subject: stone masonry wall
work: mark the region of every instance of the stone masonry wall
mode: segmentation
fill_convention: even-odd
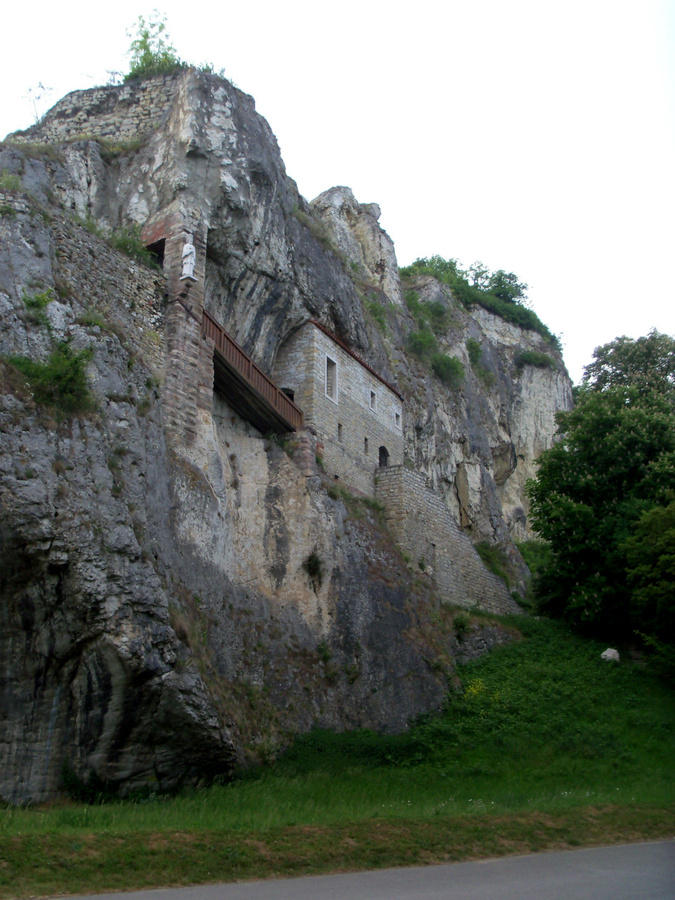
[[[318,440],[317,451],[322,457],[326,473],[343,483],[369,495],[374,491],[373,477],[378,465],[379,446],[386,447],[391,465],[401,464],[403,457],[402,402],[391,390],[327,335],[311,323],[307,323],[287,341],[278,354],[273,376],[279,386],[292,388],[295,392],[295,402],[304,410],[305,422],[316,429]],[[334,399],[327,395],[326,380],[326,358],[337,364]]]
[[[441,601],[460,606],[476,606],[482,610],[498,614],[520,613],[520,609],[510,595],[505,583],[486,569],[468,537],[461,532],[441,498],[429,489],[422,474],[401,465],[379,470],[376,479],[376,497],[386,507],[385,518],[403,552],[409,555],[414,566],[422,565],[432,576]]]
[[[315,390],[313,382],[313,369],[312,350],[313,342],[312,327],[304,325],[289,338],[285,340],[279,349],[271,374],[272,378],[281,389],[291,389],[294,394],[294,402],[303,412],[305,426],[314,422],[314,410]]]
[[[144,358],[156,377],[162,378],[165,364],[164,329],[164,308],[165,280],[163,274],[137,262],[110,248],[106,242],[72,220],[55,218],[52,225],[55,248],[55,273],[58,291],[79,298],[86,303],[90,312],[99,315],[106,322],[114,324],[116,307],[123,307],[132,317],[137,327],[133,336],[138,342]]]
[[[52,108],[41,122],[24,131],[12,135],[12,141],[58,142],[87,137],[94,137],[112,140],[116,143],[140,140],[157,127],[169,111],[181,74],[161,76],[140,82],[75,91],[68,94]]]
[[[92,313],[100,314],[104,321],[114,323],[116,306],[123,306],[131,315],[138,327],[133,331],[141,353],[158,381],[163,381],[163,404],[167,437],[172,442],[190,443],[195,437],[198,409],[211,410],[213,390],[213,344],[202,337],[204,241],[200,230],[193,237],[197,253],[196,282],[180,282],[181,256],[185,232],[179,215],[172,215],[163,223],[165,240],[164,272],[151,269],[111,249],[106,242],[71,220],[54,221],[53,228],[57,266],[58,289],[87,300]]]

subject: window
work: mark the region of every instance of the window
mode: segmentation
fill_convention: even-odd
[[[341,423],[338,423],[338,441],[342,443],[343,437],[343,427]]]
[[[396,428],[400,429],[401,427],[401,414],[397,412],[395,414],[395,422]]]
[[[379,450],[378,459],[378,463],[380,468],[384,468],[388,466],[389,462],[389,453],[385,446],[380,446]]]
[[[337,364],[334,360],[327,356],[326,357],[325,380],[325,395],[337,403]]]
[[[374,411],[376,410],[376,394],[372,389],[370,392],[370,409]]]
[[[368,455],[369,449],[368,442],[368,438],[364,436],[364,454]]]

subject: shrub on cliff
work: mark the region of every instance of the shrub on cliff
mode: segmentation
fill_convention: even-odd
[[[70,415],[85,411],[93,407],[86,377],[86,365],[92,354],[90,350],[74,351],[67,342],[60,342],[44,363],[21,356],[12,356],[6,361],[27,378],[36,401]]]
[[[435,375],[445,384],[456,390],[462,383],[464,376],[464,368],[462,362],[458,359],[454,357],[450,357],[442,353],[434,353],[431,358],[431,368]]]
[[[165,74],[172,74],[188,67],[178,56],[166,33],[166,19],[155,13],[147,21],[143,16],[139,16],[136,28],[136,35],[130,46],[129,54],[131,58],[129,71],[124,80],[143,79]]]
[[[155,258],[146,247],[142,240],[140,228],[137,224],[115,230],[108,240],[110,246],[119,251],[143,264],[152,268],[159,268]]]
[[[160,75],[172,74],[190,68],[193,64],[180,59],[175,48],[169,41],[166,26],[166,16],[160,16],[156,11],[147,21],[140,15],[134,33],[129,32],[129,37],[135,35],[128,52],[131,59],[129,72],[125,75],[124,80],[145,79]],[[214,74],[224,79],[224,68],[216,69],[212,63],[206,62],[194,66],[206,74]]]
[[[514,359],[514,363],[517,369],[521,371],[527,366],[531,366],[537,368],[551,368],[555,367],[555,362],[553,358],[548,355],[537,351],[525,350],[517,353]]]
[[[423,360],[427,360],[436,349],[437,345],[436,338],[430,330],[426,329],[422,329],[411,333],[408,339],[408,346],[412,354]]]

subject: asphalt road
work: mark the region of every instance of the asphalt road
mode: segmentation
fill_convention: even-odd
[[[357,873],[267,881],[222,884],[119,894],[97,895],[97,900],[112,898],[127,900],[675,900],[675,840],[530,855],[448,865],[381,870]]]

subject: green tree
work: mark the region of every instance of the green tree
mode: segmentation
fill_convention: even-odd
[[[636,340],[623,336],[608,344],[597,348],[594,352],[594,361],[585,368],[583,383],[597,390],[604,390],[611,387],[632,387],[644,395],[653,390],[671,397],[675,400],[675,338],[652,329],[649,334]]]
[[[635,528],[633,534],[624,544],[627,563],[627,576],[632,595],[635,618],[643,632],[660,640],[675,640],[675,499],[666,506],[654,507],[642,515]]]
[[[465,277],[470,277],[471,281],[471,285],[482,291],[487,291],[490,289],[491,273],[490,269],[481,262],[477,261],[472,264],[466,272],[462,273]]]
[[[551,561],[539,578],[538,592],[543,608],[589,630],[623,636],[642,629],[640,604],[628,579],[630,538],[635,534],[642,515],[655,507],[667,505],[675,479],[675,411],[670,394],[651,386],[666,364],[662,354],[669,355],[672,339],[658,342],[661,353],[654,355],[643,353],[645,339],[621,338],[595,351],[595,362],[586,368],[583,386],[576,392],[576,408],[558,416],[559,442],[540,456],[537,478],[527,484],[533,526],[551,547]],[[611,378],[604,360],[612,359]],[[633,364],[639,355],[643,365]]]
[[[508,273],[501,269],[491,275],[487,286],[487,290],[503,301],[511,303],[519,303],[526,298],[527,284],[518,281],[517,276],[513,273]]]
[[[155,11],[147,21],[143,16],[139,16],[135,32],[135,36],[131,43],[129,51],[130,61],[130,71],[125,77],[125,81],[137,78],[143,79],[163,74],[171,74],[187,67],[186,63],[179,58],[176,50],[169,41],[166,29],[166,18]]]

